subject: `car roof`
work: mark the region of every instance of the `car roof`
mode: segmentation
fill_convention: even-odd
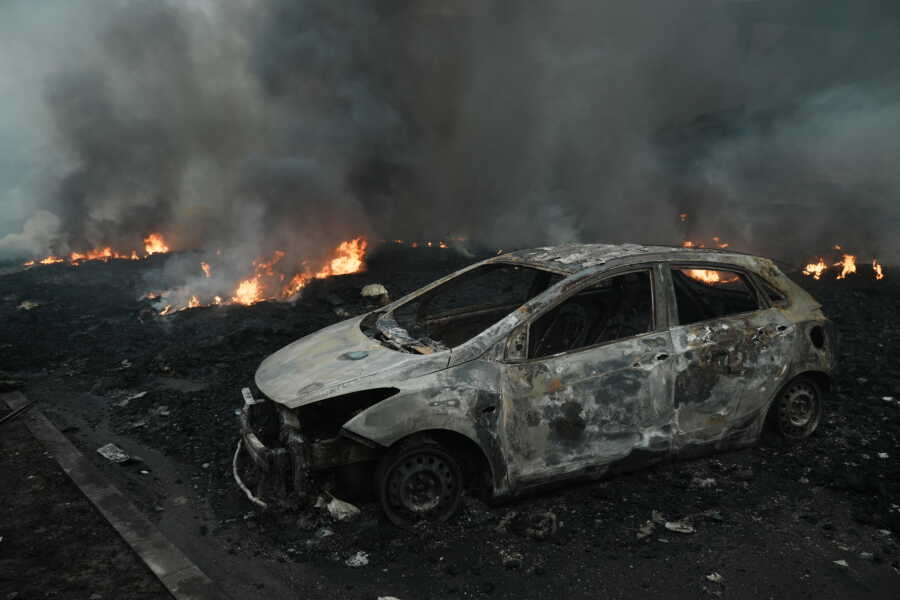
[[[714,248],[689,248],[678,246],[647,246],[636,244],[566,244],[513,251],[493,258],[490,262],[518,262],[570,274],[574,274],[587,269],[607,264],[620,259],[632,259],[636,257],[647,260],[689,261],[694,260],[743,264],[750,255]],[[622,262],[637,262],[632,260]]]

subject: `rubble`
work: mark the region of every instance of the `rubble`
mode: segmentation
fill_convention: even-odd
[[[359,508],[347,502],[341,500],[332,496],[330,501],[325,504],[325,507],[330,516],[337,521],[347,521],[357,517],[360,513]]]
[[[360,567],[365,566],[369,564],[369,558],[367,552],[359,551],[349,557],[345,562],[346,565],[350,567]]]
[[[369,284],[363,287],[360,293],[361,296],[375,301],[379,304],[384,305],[389,304],[391,300],[387,289],[381,284],[376,283],[372,284]]]
[[[690,523],[684,520],[679,521],[667,521],[664,525],[666,529],[675,532],[684,534],[688,534],[695,533],[696,530],[694,528]]]
[[[121,464],[130,461],[131,457],[121,448],[115,444],[109,443],[96,449],[97,453],[112,462]]]

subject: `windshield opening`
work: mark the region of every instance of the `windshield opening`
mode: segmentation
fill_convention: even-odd
[[[457,346],[473,338],[532,298],[562,279],[561,275],[526,266],[497,263],[481,266],[466,272],[417,297],[387,313],[379,313],[367,334],[399,350],[428,353]]]

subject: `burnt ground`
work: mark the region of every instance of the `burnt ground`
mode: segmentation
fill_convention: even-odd
[[[337,313],[367,310],[358,290],[367,283],[384,283],[395,297],[474,260],[448,250],[387,248],[371,257],[368,272],[315,282],[298,304],[262,303],[249,307],[201,308],[157,318],[142,295],[146,276],[167,258],[8,270],[0,278],[0,377],[5,387],[18,387],[197,564],[235,598],[370,598],[391,595],[407,600],[428,598],[649,597],[895,597],[900,581],[900,341],[900,279],[869,280],[867,275],[842,281],[801,281],[823,304],[840,331],[840,370],[819,431],[802,446],[771,445],[661,466],[596,482],[575,484],[494,507],[467,498],[461,517],[449,524],[406,532],[387,524],[373,502],[362,503],[362,516],[349,523],[334,523],[323,511],[260,513],[235,489],[230,472],[241,392],[264,357],[290,341],[341,319]],[[1,425],[0,598],[157,597],[161,588],[27,434],[20,423]],[[117,443],[136,459],[122,465],[108,463],[93,450],[109,441]],[[693,533],[670,531],[663,522],[687,521]],[[353,556],[366,558],[361,566],[346,565]],[[23,300],[39,304],[26,311]]]

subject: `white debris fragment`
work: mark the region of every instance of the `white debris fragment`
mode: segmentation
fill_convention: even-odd
[[[369,564],[369,560],[367,552],[359,551],[354,554],[348,558],[345,562],[346,565],[350,567],[360,567],[365,566]]]
[[[99,454],[111,462],[120,463],[124,463],[130,460],[131,458],[123,449],[112,443],[105,444],[107,445],[102,446],[96,450]]]
[[[667,521],[665,524],[665,528],[671,531],[679,533],[688,534],[696,532],[690,523],[684,520],[680,521]]]
[[[145,391],[142,391],[131,395],[126,398],[127,401],[139,399],[145,396],[149,392]]]
[[[882,459],[886,459],[890,457],[889,456],[888,453],[883,452],[879,452],[878,454],[878,458]]]
[[[349,520],[359,515],[360,509],[354,505],[334,497],[325,505],[325,507],[332,518],[338,521],[344,521]]]
[[[369,284],[363,287],[360,295],[363,297],[376,297],[389,294],[387,290],[382,284],[374,283],[373,284]]]
[[[637,539],[642,539],[652,534],[656,525],[653,522],[648,520],[639,529],[636,535]]]
[[[25,300],[20,303],[17,308],[19,310],[24,310],[29,311],[40,306],[40,304],[29,300]]]
[[[841,560],[837,560],[833,561],[833,564],[841,568],[845,569],[849,568],[849,566],[846,560],[840,559]]]
[[[724,577],[717,572],[712,572],[704,577],[709,581],[715,583],[720,583],[724,582]]]
[[[376,600],[400,600],[399,598],[392,596],[380,596],[376,598],[378,599]]]
[[[891,402],[895,399],[891,396],[884,396],[883,395],[882,400],[887,402]]]
[[[701,478],[695,477],[692,482],[696,486],[702,488],[710,488],[716,486],[716,480],[713,478]]]

